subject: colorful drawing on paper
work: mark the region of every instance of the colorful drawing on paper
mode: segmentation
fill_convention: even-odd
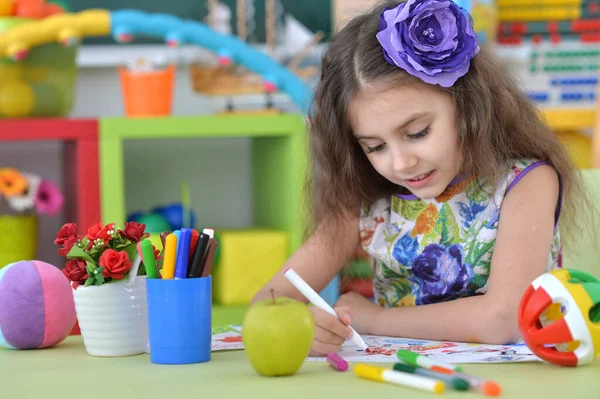
[[[462,364],[471,363],[495,363],[528,362],[541,361],[521,342],[509,345],[491,345],[443,341],[437,341],[364,335],[363,338],[370,349],[369,353],[358,349],[349,341],[341,348],[340,355],[349,362],[386,363],[393,363],[397,361],[396,354],[397,349],[407,349],[428,356],[434,359],[450,363]],[[213,328],[212,351],[239,350],[244,348],[242,340],[242,325],[229,325],[229,326]],[[325,357],[308,357],[306,361],[325,361]]]
[[[243,327],[240,325],[228,325],[230,326],[218,327],[213,328],[212,332],[212,336],[211,347],[212,351],[235,350],[240,350],[244,349],[241,332]]]
[[[400,349],[410,350],[447,363],[494,363],[540,361],[527,347],[524,343],[519,343],[507,345],[491,345],[442,341],[421,340],[364,335],[363,338],[371,350],[367,352],[358,349],[349,342],[342,347],[340,354],[349,362],[397,362],[396,351]],[[320,358],[308,358],[309,361],[320,361]]]

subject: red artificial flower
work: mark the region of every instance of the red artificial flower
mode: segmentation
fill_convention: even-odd
[[[99,265],[104,267],[102,273],[105,278],[109,277],[116,280],[124,279],[126,273],[130,270],[133,264],[129,258],[128,253],[124,251],[120,251],[118,252],[112,249],[108,249],[100,256]]]
[[[68,238],[77,237],[78,232],[77,229],[77,225],[74,223],[67,223],[62,226],[58,233],[56,238],[54,242],[57,245],[64,245]]]
[[[86,268],[86,262],[79,260],[69,260],[66,265],[62,270],[63,274],[72,282],[72,287],[75,289],[80,285],[85,283],[86,279],[89,278]]]
[[[71,236],[66,239],[63,244],[63,248],[62,248],[57,251],[60,256],[66,256],[74,245],[78,242],[79,238],[76,236]]]
[[[125,222],[125,227],[121,231],[121,235],[129,239],[134,242],[138,242],[145,236],[144,231],[145,233],[146,224],[141,224],[133,221],[131,222]]]
[[[156,260],[161,260],[160,254],[160,250],[158,250],[154,245],[152,246],[153,250],[154,256]]]
[[[108,232],[114,229],[114,223],[110,223],[103,227],[101,223],[95,223],[88,228],[87,235],[88,239],[93,242],[98,239],[102,239],[105,243],[111,240],[112,236]]]

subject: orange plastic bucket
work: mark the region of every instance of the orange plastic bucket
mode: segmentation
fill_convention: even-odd
[[[173,91],[175,72],[175,66],[169,66],[163,70],[149,71],[131,71],[124,67],[119,68],[119,72],[122,89],[122,93],[126,115],[130,117],[149,117],[170,115],[172,106]]]

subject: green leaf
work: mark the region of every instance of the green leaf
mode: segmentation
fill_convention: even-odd
[[[92,277],[96,274],[95,272],[97,267],[93,262],[87,261],[86,262],[86,270],[89,276],[90,275]]]
[[[440,236],[439,243],[444,246],[448,247],[452,245],[460,242],[460,232],[459,227],[455,219],[453,212],[448,203],[444,203],[441,209],[437,220],[434,228]]]
[[[95,279],[92,277],[91,277],[87,279],[86,280],[84,285],[87,287],[95,284]]]
[[[387,279],[397,279],[402,278],[402,276],[393,270],[383,262],[381,262],[382,269],[384,277]]]
[[[478,289],[484,286],[485,286],[486,283],[488,279],[487,276],[481,275],[475,275],[472,281],[472,282],[477,288]]]
[[[393,211],[401,215],[408,220],[416,221],[419,215],[427,206],[425,202],[421,200],[403,200],[393,195],[391,207]]]
[[[491,194],[485,190],[489,190],[489,185],[485,184],[479,179],[474,179],[467,188],[466,192],[467,198],[474,202],[479,203],[484,202],[489,199]]]
[[[487,262],[487,269],[489,274],[489,260],[485,262],[481,262],[482,258],[492,250],[495,244],[495,238],[492,241],[486,242],[477,241],[473,240],[473,244],[468,247],[470,247],[465,258],[464,263],[471,266],[473,268],[480,266],[486,267]]]
[[[99,285],[105,283],[104,275],[100,274],[95,278],[96,282],[96,285]]]
[[[83,249],[76,245],[74,245],[69,252],[66,257],[69,259],[82,259],[86,261],[94,262],[92,257],[83,250]]]
[[[431,232],[426,235],[424,235],[421,241],[420,245],[421,249],[423,249],[429,245],[432,244],[436,244],[440,242],[441,235],[439,231],[435,228],[431,230]]]

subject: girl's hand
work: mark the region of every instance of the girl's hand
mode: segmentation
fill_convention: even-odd
[[[314,317],[316,326],[315,338],[309,356],[325,356],[331,352],[338,352],[346,339],[352,337],[352,332],[347,326],[351,321],[350,309],[343,306],[335,308],[338,315],[339,320],[335,317],[321,309],[315,306],[310,307]]]
[[[350,293],[343,294],[333,308],[337,309],[341,308],[348,309],[352,317],[352,321],[351,326],[360,334],[372,334],[376,318],[382,312],[383,308],[370,301],[370,300],[359,294],[354,292],[348,292]]]

